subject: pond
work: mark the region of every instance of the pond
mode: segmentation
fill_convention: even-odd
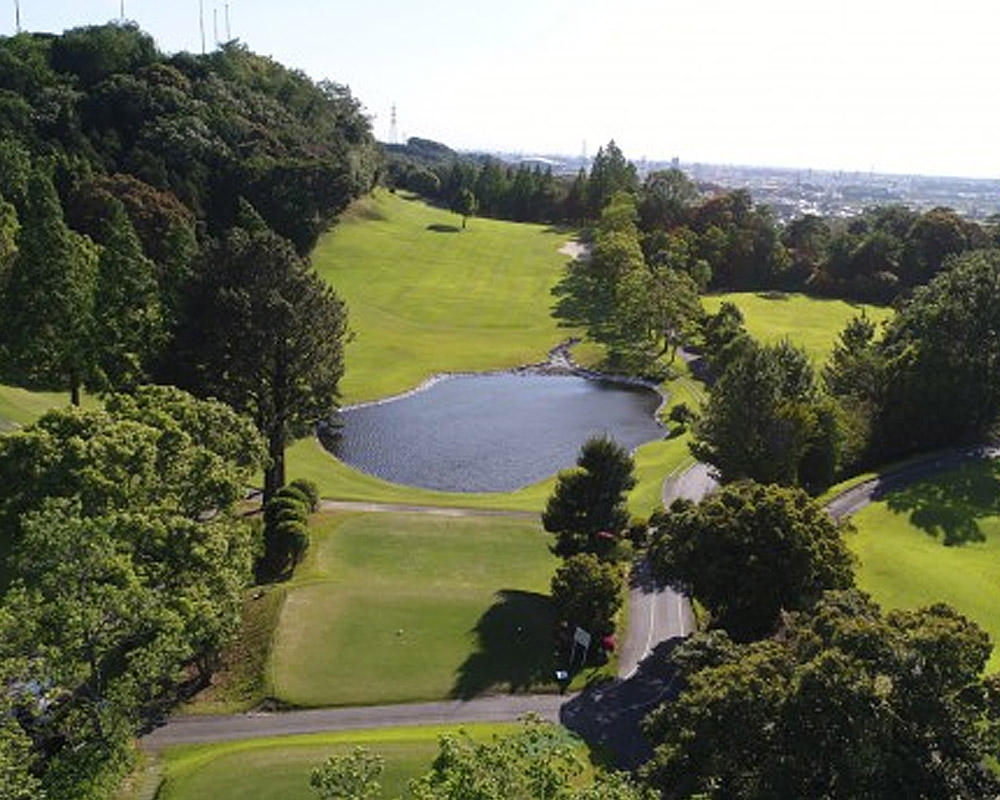
[[[643,443],[664,437],[665,431],[654,418],[662,398],[650,389],[568,375],[501,373],[442,378],[425,389],[394,399],[342,410],[343,429],[334,437],[323,437],[331,451],[346,463],[358,469],[396,483],[440,490],[464,492],[508,492],[545,478],[574,464],[581,445],[592,435],[608,434],[629,451]]]

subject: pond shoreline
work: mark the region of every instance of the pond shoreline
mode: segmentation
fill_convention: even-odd
[[[397,394],[374,400],[342,406],[338,411],[349,411],[377,406],[409,398],[441,382],[452,378],[526,374],[533,375],[574,376],[597,382],[617,384],[651,389],[660,395],[661,402],[654,415],[657,420],[669,397],[661,388],[661,383],[640,377],[603,372],[586,368],[576,363],[572,357],[572,347],[581,341],[577,338],[568,338],[549,350],[545,361],[501,369],[478,371],[467,371],[435,373],[415,387]]]

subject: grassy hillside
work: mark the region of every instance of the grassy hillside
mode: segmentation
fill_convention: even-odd
[[[355,204],[333,231],[322,238],[313,256],[314,265],[347,302],[355,339],[347,348],[345,377],[341,386],[345,403],[388,396],[412,388],[435,373],[500,368],[543,360],[549,348],[571,335],[550,316],[550,291],[569,258],[558,251],[570,237],[546,227],[475,218],[463,232],[456,214],[384,191]]]
[[[850,318],[864,311],[872,320],[881,321],[888,319],[893,313],[890,308],[850,303],[840,300],[815,298],[800,294],[766,293],[743,292],[712,295],[703,298],[703,306],[709,313],[715,313],[724,301],[732,302],[742,311],[748,332],[757,339],[770,343],[786,337],[805,349],[814,363],[821,364],[826,360],[840,332]]]
[[[858,559],[858,584],[886,608],[914,608],[943,600],[974,620],[989,633],[995,644],[1000,642],[1000,604],[996,603],[1000,586],[1000,461],[968,465],[937,479],[912,486],[866,508],[853,518],[859,532],[848,540]],[[992,672],[1000,670],[1000,651],[996,648],[987,669]]]

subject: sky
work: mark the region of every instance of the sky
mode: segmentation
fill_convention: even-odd
[[[397,135],[432,138],[456,148],[541,154],[590,154],[613,137],[628,158],[710,163],[1000,178],[1000,46],[997,42],[1000,6],[992,0],[552,0],[203,0],[207,48],[214,47],[214,19],[220,40],[226,39],[226,6],[231,34],[251,49],[311,75],[348,85],[369,113],[378,139],[389,139],[391,108],[397,107]],[[52,31],[119,18],[123,0],[2,0],[9,8],[0,18],[0,36],[14,33],[16,5],[25,30]],[[163,51],[200,51],[199,0],[124,0],[125,15],[151,34]]]

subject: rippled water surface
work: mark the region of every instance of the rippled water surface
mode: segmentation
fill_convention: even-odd
[[[608,434],[629,450],[665,435],[654,416],[661,397],[652,390],[568,376],[498,374],[449,377],[411,396],[343,411],[343,431],[330,449],[347,464],[396,483],[450,491],[508,491],[542,479],[575,463],[581,444],[594,434]]]

